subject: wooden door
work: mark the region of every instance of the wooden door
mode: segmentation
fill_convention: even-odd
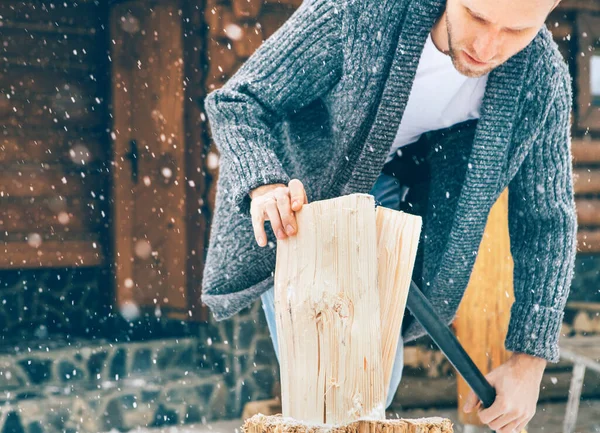
[[[104,266],[106,257],[104,229],[108,226],[106,207],[107,164],[108,160],[106,125],[107,119],[105,82],[108,66],[103,54],[106,49],[105,10],[102,5],[89,1],[64,1],[49,7],[49,3],[41,0],[22,1],[6,0],[0,3],[0,37],[3,41],[0,58],[0,121],[2,128],[0,145],[0,269],[60,267],[87,267]]]
[[[113,140],[114,222],[116,293],[117,306],[126,318],[135,318],[145,308],[159,308],[161,313],[171,317],[184,318],[189,315],[186,274],[186,189],[185,168],[183,46],[182,19],[177,1],[152,2],[135,0],[113,4],[110,15],[113,107]]]

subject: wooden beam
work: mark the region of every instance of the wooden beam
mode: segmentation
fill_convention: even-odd
[[[600,226],[600,199],[577,199],[576,204],[577,216],[579,225],[592,226]]]
[[[578,251],[584,253],[600,253],[600,230],[579,230],[577,236],[578,242]]]
[[[588,163],[593,164],[600,164],[600,140],[585,141],[583,140],[572,140],[572,154],[574,162],[578,164]]]
[[[505,189],[491,209],[484,232],[483,237],[465,295],[460,305],[454,325],[458,339],[481,371],[486,374],[506,361],[511,354],[503,348],[508,327],[511,306],[514,301],[513,276],[513,262],[510,253],[510,241],[508,229],[508,189]],[[460,376],[458,382],[459,418],[463,424],[482,426],[476,411],[466,414],[462,409],[470,388]]]
[[[104,219],[101,214],[98,205],[94,200],[77,196],[34,199],[30,197],[19,197],[15,199],[0,198],[0,233],[5,232],[14,233],[35,231],[41,234],[46,233],[91,233],[101,229]]]
[[[182,19],[177,1],[146,2],[142,1],[129,1],[112,6],[110,24],[112,67],[114,163],[113,172],[115,225],[114,229],[115,249],[118,253],[115,271],[117,290],[116,302],[119,307],[129,303],[141,306],[160,306],[187,311],[189,307],[186,278],[187,232],[185,163],[183,44]]]
[[[84,169],[79,171],[67,170],[58,164],[43,167],[30,165],[20,167],[12,165],[5,166],[0,168],[0,197],[33,197],[48,196],[52,197],[71,196],[89,197],[92,190],[103,184],[104,175],[100,174],[95,170]]]
[[[571,301],[566,304],[566,309],[571,310],[581,310],[600,313],[600,302],[593,302],[575,301]]]
[[[574,192],[577,194],[596,194],[600,193],[600,169],[595,168],[593,169],[584,169],[580,168],[574,170]]]
[[[92,239],[85,241],[44,241],[38,244],[38,242],[9,242],[0,244],[0,269],[17,269],[32,268],[97,266],[102,264],[104,258],[98,239]]]

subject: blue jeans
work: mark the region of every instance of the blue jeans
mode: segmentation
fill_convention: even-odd
[[[396,178],[385,174],[381,173],[378,178],[370,193],[374,196],[379,205],[389,208],[395,209],[399,209],[400,203],[403,199],[403,190]],[[261,299],[271,337],[273,341],[275,352],[279,362],[276,324],[276,320],[274,304],[274,288],[272,287],[261,295]],[[393,399],[401,380],[404,362],[403,357],[403,343],[401,335],[399,335],[399,340],[393,366],[385,408],[389,407]]]

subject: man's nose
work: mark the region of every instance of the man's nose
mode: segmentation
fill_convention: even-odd
[[[498,50],[502,43],[502,36],[500,32],[493,30],[489,30],[482,34],[475,40],[474,47],[474,53],[475,59],[482,62],[490,62],[497,54]]]

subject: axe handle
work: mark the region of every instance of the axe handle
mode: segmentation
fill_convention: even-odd
[[[407,302],[407,307],[451,363],[479,398],[482,402],[485,408],[490,407],[493,403],[496,397],[496,391],[479,370],[447,325],[440,319],[429,300],[424,295],[415,283],[411,281]]]

